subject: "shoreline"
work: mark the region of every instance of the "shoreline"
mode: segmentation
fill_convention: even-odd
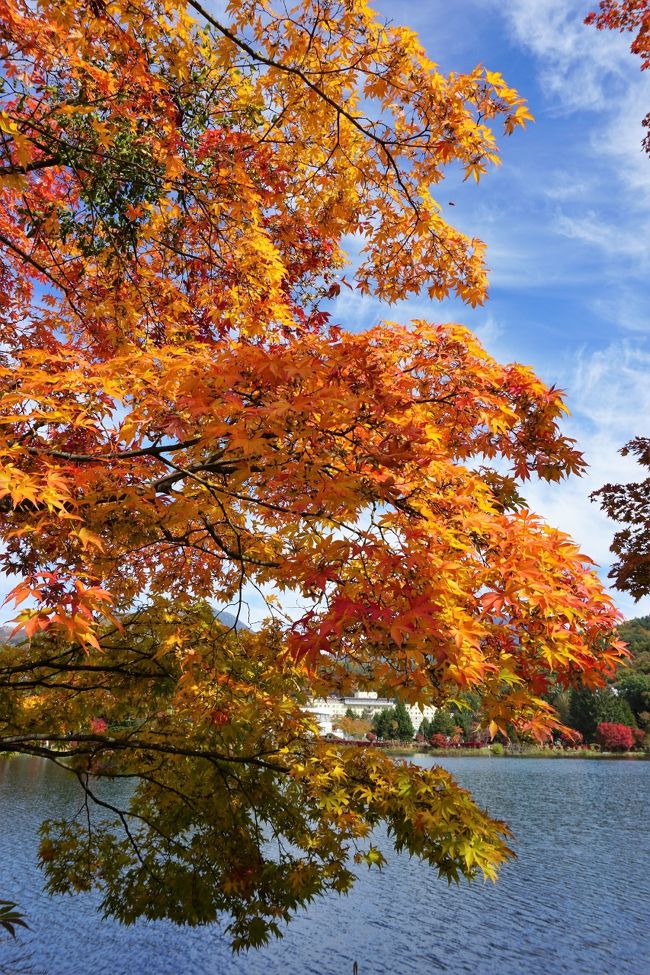
[[[650,760],[650,752],[599,752],[582,749],[574,751],[533,750],[520,752],[504,752],[493,753],[489,747],[478,749],[451,748],[447,749],[424,749],[405,745],[384,747],[381,750],[391,757],[414,757],[419,756],[448,758],[513,759],[523,760],[528,759],[534,760],[543,759],[559,760],[563,759],[645,761]],[[23,752],[0,752],[0,759],[29,758],[42,758],[47,761],[47,756],[30,755]],[[369,743],[366,747],[373,747]]]
[[[650,760],[650,754],[643,752],[593,752],[585,749],[573,751],[563,751],[543,750],[524,752],[513,752],[493,753],[489,748],[472,750],[459,748],[455,749],[429,749],[402,747],[389,747],[385,749],[386,754],[397,757],[421,755],[431,757],[478,758],[489,759],[559,759],[610,760]]]

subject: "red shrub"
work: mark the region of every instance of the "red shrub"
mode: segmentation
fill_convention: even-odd
[[[435,748],[444,748],[448,747],[447,738],[444,734],[440,733],[434,733],[429,740],[430,745]]]
[[[630,751],[634,746],[635,742],[633,729],[625,725],[605,722],[598,725],[596,735],[598,742],[604,751]]]

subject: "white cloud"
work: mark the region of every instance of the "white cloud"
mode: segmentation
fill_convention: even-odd
[[[650,79],[640,72],[640,61],[629,52],[633,34],[597,29],[583,24],[588,8],[582,0],[511,0],[497,6],[518,44],[532,54],[537,63],[538,77],[548,112],[565,115],[580,111],[598,111],[603,121],[596,122],[587,138],[589,150],[597,156],[608,157],[613,176],[635,194],[635,207],[650,207],[650,166],[641,146],[644,131],[642,121],[650,106]],[[569,178],[568,191],[590,185],[590,175]]]
[[[601,566],[605,575],[613,559],[609,549],[616,527],[590,498],[591,493],[607,482],[619,483],[644,478],[644,473],[632,457],[621,457],[620,449],[635,433],[643,435],[647,417],[650,413],[650,351],[640,343],[622,342],[591,353],[584,351],[566,369],[562,379],[573,414],[565,425],[567,433],[575,438],[589,465],[587,473],[581,478],[573,478],[559,485],[550,485],[533,481],[524,491],[530,506],[550,523],[571,535],[585,552]],[[627,595],[611,591],[616,603],[627,617],[650,613],[650,596],[637,604]]]
[[[650,160],[640,144],[647,133],[642,124],[642,120],[650,109],[650,79],[647,72],[628,84],[625,92],[609,106],[608,120],[604,126],[593,130],[591,138],[591,146],[595,152],[607,157],[615,172],[617,177],[633,197],[636,211],[650,208]],[[630,59],[637,68],[640,62],[630,55]]]
[[[558,169],[547,175],[547,184],[544,189],[544,195],[549,199],[559,203],[589,199],[597,188],[597,181],[589,174],[579,174],[563,169]]]
[[[593,297],[590,302],[590,306],[598,316],[610,322],[622,330],[642,334],[650,334],[650,320],[645,295],[630,287],[627,281],[621,281],[617,287],[610,289],[609,293],[604,293]]]
[[[597,247],[617,258],[629,258],[634,259],[633,269],[636,274],[642,272],[650,262],[650,251],[645,235],[640,233],[636,224],[616,225],[605,219],[593,210],[584,211],[578,216],[572,216],[562,213],[558,215],[555,228],[557,233],[574,240]]]
[[[498,7],[518,43],[531,51],[540,63],[541,81],[545,94],[555,111],[564,113],[582,109],[600,109],[606,107],[614,89],[624,90],[629,72],[629,38],[610,31],[601,31],[584,26],[584,18],[589,9],[582,0],[509,0],[508,4],[499,3]]]

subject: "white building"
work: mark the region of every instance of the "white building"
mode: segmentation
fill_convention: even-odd
[[[356,692],[350,697],[329,697],[325,699],[317,699],[304,709],[315,715],[323,735],[334,733],[333,724],[338,719],[343,717],[349,709],[356,718],[372,717],[379,712],[386,709],[395,707],[396,701],[384,698],[379,698],[375,692]],[[416,732],[423,718],[431,720],[435,714],[437,708],[430,706],[405,705]]]

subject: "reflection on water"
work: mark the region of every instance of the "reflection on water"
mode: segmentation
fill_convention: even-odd
[[[0,975],[245,975],[349,975],[356,959],[360,975],[433,975],[437,972],[467,975],[648,975],[648,951],[650,762],[485,759],[465,757],[441,760],[492,814],[507,821],[514,831],[518,861],[505,867],[497,885],[450,888],[422,864],[391,853],[383,873],[363,871],[353,892],[346,898],[331,897],[315,904],[289,927],[285,939],[257,952],[232,958],[220,927],[179,928],[166,922],[141,922],[127,929],[96,914],[96,898],[85,895],[51,898],[42,893],[42,877],[35,863],[38,823],[47,816],[60,817],[78,809],[81,799],[78,785],[66,773],[37,758],[0,761],[0,896],[15,899],[29,916],[31,931],[20,935],[15,944],[0,936]]]

